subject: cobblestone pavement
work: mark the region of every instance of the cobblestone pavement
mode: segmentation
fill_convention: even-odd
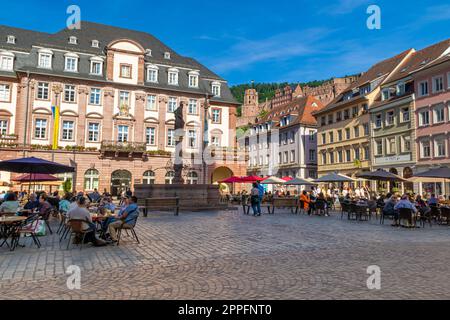
[[[342,220],[337,215],[322,217],[294,216],[286,212],[257,218],[233,210],[213,213],[188,213],[177,217],[162,213],[140,221],[137,231],[141,241],[139,246],[127,238],[120,247],[89,248],[65,250],[65,242],[61,250],[57,236],[42,237],[43,248],[37,249],[27,238],[25,248],[18,248],[14,253],[0,247],[0,297],[10,299],[224,299],[424,299],[437,298],[450,299],[450,228],[443,226],[414,230],[393,228],[388,223],[381,225],[376,221],[362,222]],[[81,290],[67,290],[65,269],[71,265],[78,265],[82,269]],[[381,269],[382,288],[378,291],[367,290],[366,281],[369,276],[366,272],[369,265],[378,265]]]

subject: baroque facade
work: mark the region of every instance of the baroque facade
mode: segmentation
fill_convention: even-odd
[[[238,160],[235,135],[237,102],[233,98],[226,81],[193,59],[179,55],[150,34],[82,21],[80,30],[65,29],[53,34],[25,30],[4,26],[0,27],[0,134],[1,160],[25,156],[36,156],[75,166],[78,172],[64,179],[72,179],[74,190],[106,189],[118,193],[124,188],[143,183],[173,183],[173,155],[178,141],[182,139],[184,178],[187,183],[214,183],[225,177],[242,174],[246,169]],[[202,162],[202,152],[205,145],[220,155],[216,161]],[[176,113],[181,110],[182,134],[175,131]],[[9,175],[2,172],[3,181]]]

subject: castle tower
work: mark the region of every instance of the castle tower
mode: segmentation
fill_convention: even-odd
[[[242,116],[245,117],[256,117],[259,113],[259,97],[258,92],[254,89],[247,89],[245,92],[244,99],[244,103],[242,107]]]

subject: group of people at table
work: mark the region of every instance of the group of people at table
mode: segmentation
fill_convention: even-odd
[[[118,228],[126,228],[132,226],[139,215],[138,201],[136,197],[129,194],[125,195],[118,206],[114,204],[110,195],[106,193],[101,196],[96,189],[94,192],[88,195],[82,192],[75,194],[67,193],[61,198],[57,192],[53,193],[51,197],[44,192],[37,194],[32,192],[29,196],[13,192],[9,192],[4,195],[0,208],[0,216],[5,215],[28,216],[34,215],[45,216],[53,212],[57,212],[64,220],[69,227],[71,220],[82,221],[83,232],[86,232],[85,243],[91,243],[95,246],[103,246],[109,244],[116,244],[118,239],[117,232]],[[76,237],[73,242],[78,243],[81,241],[80,237]],[[98,232],[101,237],[97,236]]]

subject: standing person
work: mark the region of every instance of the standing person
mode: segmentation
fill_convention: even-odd
[[[307,211],[309,215],[310,213],[310,205],[311,201],[309,196],[308,195],[308,194],[305,189],[300,196],[300,201],[303,202],[303,208],[306,213]]]
[[[253,187],[251,190],[251,203],[254,214],[254,216],[261,216],[261,207],[260,192],[259,187],[257,183],[253,183]]]

